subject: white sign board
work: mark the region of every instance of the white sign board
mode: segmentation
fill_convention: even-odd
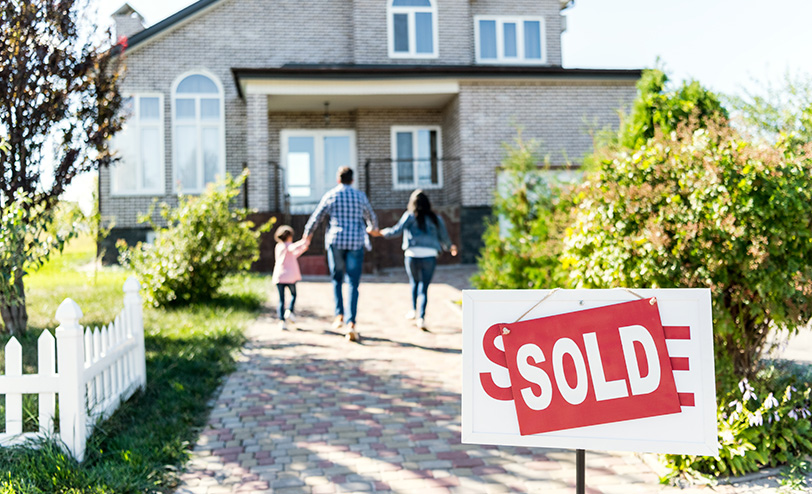
[[[463,294],[463,356],[462,443],[707,455],[717,454],[716,404],[710,291],[706,289],[613,289],[607,290],[464,290]]]

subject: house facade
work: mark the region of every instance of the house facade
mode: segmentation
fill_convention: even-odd
[[[195,194],[220,175],[251,171],[240,201],[258,212],[258,219],[273,216],[300,231],[322,194],[334,185],[336,170],[343,165],[355,168],[355,186],[366,192],[384,227],[393,224],[405,208],[410,192],[419,187],[427,192],[435,208],[446,218],[453,239],[461,248],[461,262],[474,262],[490,210],[505,142],[511,142],[520,126],[525,138],[539,140],[553,167],[577,163],[593,148],[589,128],[618,125],[617,109],[629,106],[636,93],[638,70],[562,69],[560,41],[570,0],[202,0],[144,30],[141,17],[126,4],[115,15],[119,36],[127,36],[126,73],[122,86],[129,116],[125,130],[115,139],[121,162],[100,172],[100,209],[103,216],[115,218],[115,227],[106,241],[109,253],[118,237],[132,242],[150,240],[150,231],[136,219],[156,201],[175,203],[179,192]],[[401,263],[399,242],[375,239],[367,261],[378,268]],[[304,271],[323,270],[323,257],[316,247],[302,261]],[[258,269],[271,268],[272,242],[266,238]]]

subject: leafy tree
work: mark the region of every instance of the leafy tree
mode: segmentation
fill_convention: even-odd
[[[163,204],[161,214],[168,226],[164,228],[151,224],[157,235],[153,245],[141,244],[129,249],[123,241],[118,244],[122,263],[134,269],[145,292],[145,299],[155,306],[194,302],[209,299],[218,289],[227,275],[236,271],[248,269],[259,256],[259,235],[271,229],[274,219],[257,229],[254,224],[246,219],[250,210],[230,208],[248,174],[244,173],[237,179],[228,176],[225,180],[209,185],[204,193],[198,196],[181,195],[176,209]],[[152,210],[141,218],[141,222],[151,222]]]
[[[812,188],[808,187],[812,170],[812,152],[780,142],[773,148],[748,144],[723,121],[703,129],[696,121],[673,132],[659,132],[640,148],[618,151],[601,162],[599,171],[586,182],[577,197],[575,221],[565,237],[565,263],[573,280],[583,287],[709,287],[712,292],[717,365],[726,384],[740,376],[752,376],[771,329],[796,330],[812,316]]]
[[[27,320],[22,279],[25,273],[22,269],[34,269],[40,267],[46,260],[50,251],[59,250],[75,234],[74,221],[80,216],[78,209],[66,209],[61,216],[57,214],[57,208],[46,209],[44,205],[35,205],[30,195],[20,193],[15,201],[3,203],[0,209],[0,300],[5,301],[0,306],[3,320]],[[13,335],[23,333],[15,326],[10,326],[10,331]]]
[[[746,127],[755,136],[767,142],[772,143],[784,136],[791,139],[796,144],[812,143],[812,80],[808,76],[799,74],[793,75],[788,71],[777,85],[767,82],[758,83],[755,89],[746,91],[744,96],[730,98],[731,105]]]
[[[484,237],[484,247],[478,261],[478,271],[472,280],[476,288],[547,288],[561,285],[564,279],[559,267],[558,257],[561,249],[561,218],[567,209],[561,205],[559,186],[550,182],[550,176],[543,174],[538,165],[542,162],[538,152],[538,145],[535,141],[523,142],[520,133],[512,146],[506,146],[507,155],[502,163],[503,171],[494,199],[493,216],[489,221]]]
[[[48,230],[48,223],[52,217],[48,212],[57,202],[59,196],[78,174],[109,164],[113,159],[108,149],[110,138],[120,128],[118,83],[121,67],[118,49],[109,49],[109,39],[97,42],[82,33],[96,33],[92,26],[84,29],[84,6],[77,0],[29,0],[0,2],[0,92],[0,135],[6,139],[8,146],[0,152],[0,213],[4,219],[3,228],[14,228],[14,233],[6,233],[3,255],[6,263],[0,297],[0,307],[6,332],[23,333],[27,325],[23,278],[27,269],[46,259],[50,250],[43,247],[59,247],[60,241],[42,244],[31,240]],[[53,183],[48,184],[41,179],[47,156],[55,162]]]
[[[697,81],[683,82],[676,90],[667,91],[668,76],[660,69],[649,69],[644,71],[642,77],[637,83],[638,95],[634,102],[630,115],[624,119],[617,137],[617,145],[628,148],[637,148],[653,137],[657,130],[666,133],[676,130],[679,125],[693,118],[701,125],[729,116],[716,95],[702,87]]]

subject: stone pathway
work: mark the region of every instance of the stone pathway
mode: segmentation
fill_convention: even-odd
[[[410,306],[405,274],[400,271],[362,278],[358,327],[363,337],[362,345],[346,342],[339,333],[330,329],[332,290],[326,278],[309,279],[298,284],[298,331],[281,331],[270,309],[251,326],[238,368],[225,382],[206,426],[198,440],[178,494],[201,494],[257,492],[290,493],[389,492],[399,493],[538,492],[553,494],[574,492],[575,456],[573,451],[460,444],[461,334],[460,288],[466,287],[471,267],[440,268],[431,288],[427,322],[431,332],[421,332],[403,317]],[[661,492],[778,493],[775,471],[711,488],[697,487],[682,490],[661,485],[648,457],[627,453],[587,452],[587,493],[597,494]]]

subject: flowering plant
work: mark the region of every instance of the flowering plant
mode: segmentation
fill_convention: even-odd
[[[741,475],[768,466],[773,467],[781,464],[792,463],[812,453],[812,430],[810,401],[812,370],[784,362],[767,364],[752,380],[742,379],[732,391],[718,397],[717,419],[719,436],[719,454],[715,457],[680,455],[664,455],[671,469],[671,479],[680,473],[689,475],[704,474],[715,476]]]

